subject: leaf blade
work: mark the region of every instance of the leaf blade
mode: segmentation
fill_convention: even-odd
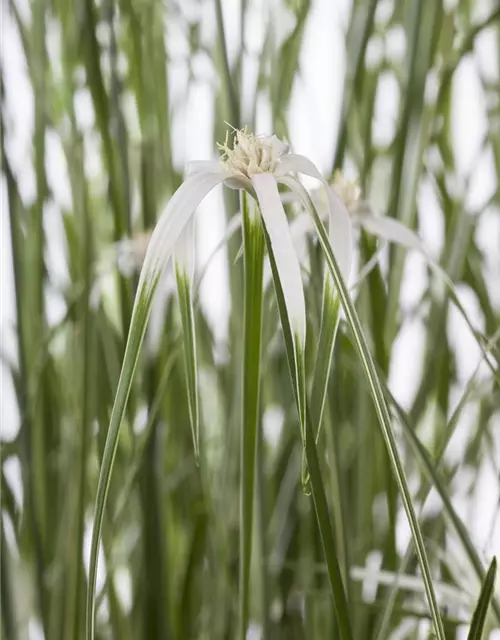
[[[480,640],[482,639],[487,617],[488,610],[493,597],[496,574],[496,558],[494,556],[486,575],[482,586],[478,602],[474,612],[468,637],[468,640]]]

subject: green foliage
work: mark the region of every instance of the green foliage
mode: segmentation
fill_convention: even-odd
[[[496,572],[496,558],[493,558],[491,565],[485,577],[480,596],[473,616],[468,638],[471,640],[481,640],[484,634],[485,627],[488,610],[494,592]]]
[[[230,311],[227,332],[211,323],[196,286],[180,279],[182,303],[158,274],[159,299],[153,304],[153,286],[144,287],[134,310],[143,245],[165,202],[181,183],[182,169],[172,146],[178,143],[184,98],[174,94],[170,83],[180,61],[175,42],[182,35],[189,90],[196,84],[200,59],[213,59],[214,147],[226,120],[237,126],[256,123],[257,95],[242,100],[246,59],[258,56],[257,83],[279,136],[290,134],[289,106],[301,75],[303,44],[315,3],[283,1],[278,9],[291,25],[280,41],[273,20],[265,24],[260,55],[242,45],[251,38],[250,1],[241,2],[236,53],[229,51],[228,17],[221,1],[193,3],[216,16],[216,36],[207,41],[200,12],[188,11],[181,2],[32,0],[30,20],[13,0],[3,10],[19,35],[34,99],[34,124],[30,139],[35,192],[29,199],[12,146],[13,124],[6,107],[14,98],[4,93],[1,128],[2,165],[9,222],[16,324],[2,332],[2,362],[19,410],[19,429],[10,440],[1,432],[1,627],[4,640],[28,637],[28,626],[36,622],[47,640],[85,638],[85,597],[97,577],[97,598],[89,598],[88,619],[95,619],[95,638],[179,640],[243,637],[248,622],[259,625],[264,639],[345,638],[385,640],[406,624],[409,638],[429,637],[432,620],[439,638],[454,638],[460,626],[476,639],[500,627],[500,597],[494,586],[496,564],[479,545],[455,498],[476,498],[479,477],[486,464],[498,477],[499,351],[500,310],[491,287],[491,264],[478,239],[481,226],[499,207],[500,145],[497,137],[499,80],[480,72],[477,79],[485,95],[485,135],[480,151],[490,153],[497,191],[474,211],[467,198],[470,175],[460,191],[451,128],[456,73],[485,32],[499,36],[500,10],[491,2],[491,12],[477,20],[470,2],[450,8],[434,0],[354,0],[345,42],[347,55],[343,105],[331,168],[354,167],[365,196],[387,214],[418,230],[426,214],[416,202],[422,184],[434,194],[444,235],[439,263],[451,282],[429,268],[424,292],[413,297],[412,308],[403,303],[408,252],[391,246],[387,269],[379,264],[350,294],[340,280],[319,221],[320,242],[308,238],[304,285],[308,317],[305,355],[296,352],[271,254],[269,283],[262,293],[258,283],[266,279],[266,234],[244,214],[242,228],[227,238]],[[421,322],[423,366],[414,372],[416,390],[407,408],[400,407],[387,387],[400,337],[414,318]],[[484,324],[472,323],[484,364],[465,384],[458,371],[459,348],[449,322],[463,291],[472,296]],[[374,134],[377,93],[389,73],[400,94],[393,139],[381,143]],[[57,138],[67,171],[70,202],[61,203],[50,175],[49,141]],[[101,533],[99,564],[88,566],[90,526],[95,518]],[[306,372],[306,424],[299,424],[298,402],[297,369]],[[394,58],[387,50],[387,32],[404,34],[406,55]],[[375,244],[362,232],[359,242],[361,266],[375,254]],[[407,543],[398,528],[406,509],[417,546]],[[68,273],[62,282],[50,256],[55,244]],[[82,123],[78,109],[83,99],[93,105],[91,122]],[[224,198],[228,223],[240,205],[232,194]],[[383,54],[371,60],[370,45],[383,42]],[[457,433],[464,446],[458,457],[452,452]],[[193,450],[192,436],[199,442],[199,466]],[[373,556],[380,558],[380,570],[369,569]],[[441,508],[425,508],[437,494]],[[144,334],[150,311],[155,325]],[[20,480],[12,481],[14,465],[20,468]],[[9,88],[2,65],[2,89]],[[54,317],[54,299],[63,312]],[[243,239],[243,260],[236,260]]]

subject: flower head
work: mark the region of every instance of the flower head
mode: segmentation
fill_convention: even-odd
[[[340,170],[336,170],[333,177],[333,182],[332,186],[345,205],[350,214],[355,212],[360,201],[361,193],[361,189],[357,181],[348,180]]]
[[[224,144],[218,144],[218,148],[223,152],[221,159],[228,173],[234,176],[249,179],[252,175],[262,173],[274,173],[280,158],[289,151],[288,145],[280,141],[275,135],[271,136],[256,135],[247,132],[246,128],[242,130],[235,130],[232,148],[229,144],[229,133],[227,133]]]
[[[330,184],[332,189],[341,201],[351,218],[354,227],[361,228],[368,233],[379,237],[382,242],[377,252],[363,270],[363,278],[373,267],[377,262],[379,254],[385,246],[386,242],[394,243],[409,249],[417,250],[429,260],[428,254],[424,245],[416,233],[397,220],[386,216],[381,216],[376,214],[370,202],[363,198],[360,186],[357,180],[348,180],[340,170],[336,170]],[[325,218],[329,211],[328,192],[316,188],[310,193],[321,218]],[[310,221],[307,214],[300,214],[292,224],[306,231],[314,232],[314,226]],[[300,198],[294,193],[288,201],[300,203]],[[331,243],[335,243],[335,238],[331,237]]]
[[[351,264],[351,224],[349,215],[342,201],[308,158],[290,152],[289,146],[274,135],[255,135],[243,130],[233,130],[232,145],[227,134],[224,144],[218,145],[223,157],[215,161],[199,161],[190,164],[185,181],[171,197],[154,230],[148,245],[140,277],[138,298],[145,299],[144,309],[149,309],[158,280],[170,257],[174,256],[186,347],[189,401],[193,433],[197,433],[198,421],[195,345],[192,305],[192,283],[194,272],[193,214],[206,195],[219,184],[248,192],[256,205],[248,208],[249,223],[258,234],[264,227],[268,251],[273,261],[273,279],[282,299],[287,321],[293,340],[296,360],[295,385],[298,392],[301,426],[305,425],[305,375],[303,368],[306,337],[306,311],[300,263],[291,235],[289,221],[282,202],[278,186],[282,183],[296,194],[308,214],[315,218],[316,210],[311,197],[298,180],[296,174],[303,174],[319,180],[326,197],[326,208],[329,219],[329,241],[343,278],[348,280]]]
[[[224,144],[218,145],[223,154],[217,161],[199,161],[190,164],[185,181],[172,196],[160,218],[149,243],[140,277],[139,292],[151,299],[160,275],[171,256],[175,256],[175,268],[183,317],[184,332],[189,344],[190,413],[197,423],[195,356],[194,358],[194,332],[191,294],[194,260],[193,226],[190,222],[197,207],[209,192],[220,184],[249,193],[255,205],[248,208],[249,224],[260,234],[261,225],[265,231],[267,248],[273,262],[273,279],[282,299],[287,321],[293,340],[296,360],[295,385],[298,392],[301,426],[305,425],[305,374],[303,368],[306,337],[306,311],[300,263],[291,235],[289,222],[278,187],[282,183],[296,194],[307,213],[316,219],[316,209],[311,197],[298,180],[296,174],[303,174],[319,180],[326,197],[326,208],[329,219],[329,242],[343,278],[348,280],[351,264],[351,221],[345,206],[312,162],[307,157],[289,152],[289,146],[274,135],[254,135],[244,130],[233,130],[231,144],[227,134]]]

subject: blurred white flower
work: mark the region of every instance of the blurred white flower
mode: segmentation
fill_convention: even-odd
[[[128,277],[134,273],[138,273],[142,267],[146,254],[152,232],[151,230],[138,233],[130,238],[125,239],[115,244],[113,247],[115,251],[117,265],[121,274]]]
[[[363,269],[362,276],[358,276],[358,280],[366,275],[376,262],[386,242],[394,243],[406,248],[416,250],[425,256],[431,266],[436,267],[424,244],[417,234],[396,219],[378,215],[374,211],[370,203],[362,198],[359,184],[355,181],[347,180],[341,171],[335,171],[331,185],[333,190],[337,195],[349,213],[354,228],[361,228],[368,233],[379,237],[383,242],[370,261]],[[314,232],[314,227],[308,214],[300,213],[292,223],[292,235],[295,239],[298,246],[304,234]],[[317,189],[311,191],[311,196],[317,208],[321,218],[325,219],[327,215],[327,202],[323,190]],[[293,193],[283,195],[283,202],[287,204],[300,203],[300,199]]]

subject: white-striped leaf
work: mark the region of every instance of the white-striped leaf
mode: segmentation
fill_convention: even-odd
[[[195,266],[194,253],[195,232],[194,215],[188,222],[175,247],[175,270],[183,333],[184,355],[189,414],[193,440],[194,451],[197,464],[199,460],[199,411],[197,365],[196,348],[196,340],[193,305],[193,283]]]

